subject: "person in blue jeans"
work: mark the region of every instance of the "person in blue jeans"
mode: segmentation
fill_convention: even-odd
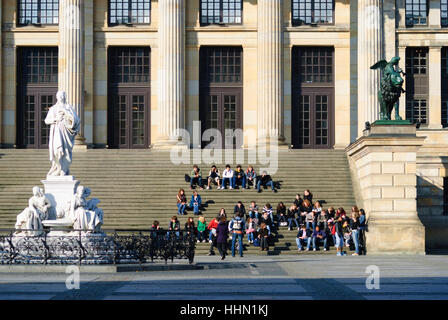
[[[294,223],[295,225],[295,227],[299,227],[299,224],[296,218],[296,214],[300,213],[296,205],[294,203],[288,210],[287,214],[288,224],[288,228],[289,232],[292,228],[292,224]]]
[[[324,251],[327,251],[327,236],[324,230],[320,230],[320,226],[316,226],[314,231],[312,235],[313,251],[317,251],[319,247],[319,243],[322,242],[324,249]]]
[[[177,199],[178,215],[184,215],[187,207],[187,201],[184,189],[180,189],[177,195]]]
[[[176,236],[178,240],[179,239],[180,233],[180,223],[177,218],[176,216],[172,216],[168,228],[167,236],[166,234],[167,239],[170,239],[170,236],[173,232]]]
[[[360,226],[359,219],[359,212],[357,211],[352,211],[352,215],[350,221],[350,227],[352,231],[351,233],[352,239],[354,243],[355,247],[355,253],[351,254],[355,256],[359,255],[359,230]]]
[[[258,180],[257,187],[258,192],[260,193],[261,191],[261,186],[271,187],[272,192],[276,192],[274,185],[274,183],[270,175],[268,175],[266,171],[263,171],[262,175],[261,176]]]
[[[241,258],[243,255],[243,233],[245,229],[245,223],[241,215],[235,215],[234,220],[233,218],[229,225],[229,230],[232,234],[232,245],[231,249],[233,258],[235,255],[235,248],[236,240],[238,237],[239,249],[239,254]]]
[[[231,168],[227,163],[226,168],[223,172],[222,179],[221,190],[223,190],[225,189],[226,181],[228,181],[229,187],[229,189],[234,189],[235,186],[234,185],[235,180],[234,179],[234,172]]]
[[[202,202],[201,197],[198,193],[199,192],[195,191],[194,192],[191,198],[190,203],[190,208],[194,209],[193,210],[194,215],[199,215],[199,212],[201,205]]]
[[[296,242],[298,249],[298,251],[302,251],[303,249],[303,245],[306,244],[307,248],[306,247],[306,251],[309,251],[311,243],[312,237],[311,230],[306,229],[306,225],[302,225],[301,228],[298,233],[296,238]]]
[[[233,185],[236,189],[236,185],[241,184],[242,188],[245,189],[246,189],[246,175],[244,171],[242,169],[241,165],[237,165],[237,167],[234,173],[233,180],[234,178]]]

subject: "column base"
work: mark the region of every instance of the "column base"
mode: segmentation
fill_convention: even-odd
[[[85,141],[86,139],[84,137],[77,135],[75,138],[75,143],[73,149],[75,151],[86,151],[88,147],[88,146]]]
[[[152,149],[159,150],[169,150],[174,148],[179,149],[189,149],[189,146],[183,143],[179,140],[175,138],[163,139],[158,141],[151,145]]]
[[[425,255],[425,228],[420,222],[402,223],[397,223],[397,220],[390,221],[392,220],[383,221],[379,220],[374,222],[370,222],[368,226],[368,232],[365,233],[366,237],[367,254],[412,254]]]
[[[271,146],[276,146],[280,149],[287,149],[290,147],[289,146],[286,142],[284,137],[258,137],[257,142],[257,147],[260,148],[271,148]]]

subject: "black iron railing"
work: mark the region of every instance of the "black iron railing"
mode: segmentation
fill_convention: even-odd
[[[174,261],[174,259],[187,259],[191,264],[194,258],[196,237],[182,230],[176,232],[163,230],[158,231],[136,230],[103,230],[103,234],[88,234],[78,230],[69,234],[53,235],[47,233],[37,236],[32,235],[16,234],[15,230],[0,229],[0,264],[123,264],[152,262],[155,260]]]

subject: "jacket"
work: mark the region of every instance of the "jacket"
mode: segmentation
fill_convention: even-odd
[[[237,178],[239,177],[243,178],[241,177],[245,176],[245,174],[243,170],[241,169],[240,171],[236,170],[235,169],[234,174]]]
[[[360,215],[359,220],[359,229],[361,230],[365,230],[366,228],[366,220],[365,215]]]
[[[223,178],[233,178],[234,174],[234,172],[231,168],[230,170],[224,170],[223,173]]]
[[[256,174],[255,170],[249,171],[248,169],[246,172],[246,177],[249,178],[256,178]]]
[[[195,177],[195,173],[194,168],[191,172],[191,175],[190,175],[192,178]],[[200,167],[198,170],[198,176],[201,177],[202,175]]]
[[[187,223],[185,223],[185,228],[186,232],[193,233],[195,232],[195,228],[194,224],[190,225]]]
[[[243,205],[240,207],[237,206],[239,205],[235,205],[234,210],[235,215],[237,213],[244,215],[246,214],[246,211],[244,205]]]
[[[350,219],[350,227],[352,230],[356,230],[359,229],[360,225],[359,220],[355,221],[352,219]]]
[[[178,231],[180,228],[180,222],[178,221],[177,220],[174,224],[171,220],[168,227],[169,230],[173,230]]]
[[[195,202],[194,195],[192,195],[190,202],[190,207],[193,207],[193,205],[196,201],[197,202],[199,206],[200,206],[202,202],[201,197],[198,193],[197,198]]]
[[[262,229],[264,228],[260,228],[258,232],[258,233],[262,239],[263,238],[266,236],[269,236],[269,230],[266,228]]]
[[[239,217],[235,217],[237,218],[232,219],[230,223],[229,228],[232,233],[242,234],[245,228],[245,224],[244,220]]]
[[[312,235],[313,237],[317,238],[318,235],[322,236],[322,239],[325,239],[326,238],[326,234],[325,231],[321,230],[317,231],[315,229]]]
[[[216,219],[212,219],[210,223],[209,223],[207,228],[210,230],[212,229],[216,229],[218,225],[218,221]]]
[[[306,236],[306,238],[308,238],[312,236],[311,230],[307,229],[306,230],[300,229],[297,235],[297,238],[301,238],[302,236]]]
[[[216,229],[217,233],[217,243],[226,243],[227,241],[229,232],[227,223],[223,222],[219,222],[219,223]]]
[[[264,176],[260,176],[258,180],[259,181],[261,181],[261,184],[264,185],[268,183],[268,182],[272,180],[270,175],[266,175]]]
[[[201,221],[198,221],[198,224],[197,229],[200,233],[201,232],[205,231],[206,227],[206,225],[205,220],[203,224]]]

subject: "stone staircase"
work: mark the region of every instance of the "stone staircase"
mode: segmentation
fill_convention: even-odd
[[[185,188],[188,201],[192,193],[184,179],[185,174],[190,172],[193,164],[171,165],[169,152],[145,150],[118,150],[90,149],[86,151],[75,152],[71,172],[82,185],[89,187],[93,191],[91,196],[101,199],[100,207],[104,210],[104,229],[149,229],[154,220],[159,220],[163,228],[167,227],[171,216],[177,214],[176,195],[179,188]],[[261,208],[268,201],[275,209],[279,201],[283,201],[288,208],[297,193],[303,194],[304,189],[311,189],[315,200],[324,200],[323,206],[345,207],[348,211],[355,203],[348,164],[344,151],[340,150],[281,150],[278,157],[278,172],[272,177],[282,185],[276,194],[267,189],[258,194],[252,186],[249,190],[208,190],[200,191],[203,202],[207,204],[202,213],[209,222],[223,206],[229,217],[233,217],[233,208],[237,201],[241,200],[247,208],[252,200],[256,201]],[[0,154],[0,228],[13,228],[17,215],[26,207],[34,185],[42,186],[41,180],[45,179],[50,166],[47,150],[27,150],[1,149]],[[268,254],[279,254],[283,252],[296,252],[295,237],[297,232],[281,228],[275,238]],[[207,254],[209,243],[198,243],[197,254]],[[260,253],[258,248],[246,245],[247,253]],[[208,172],[210,164],[199,164],[205,176]],[[190,210],[187,216],[180,217],[181,227],[185,224],[186,217],[193,216]],[[221,172],[225,166],[224,162],[217,165]],[[259,173],[260,165],[254,164],[255,170]],[[243,168],[247,167],[247,162],[242,164]]]

